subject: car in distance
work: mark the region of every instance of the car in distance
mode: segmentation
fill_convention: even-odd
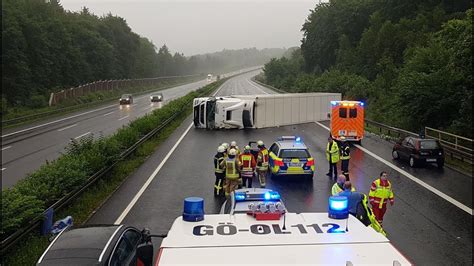
[[[404,160],[408,160],[410,167],[415,167],[420,164],[427,163],[436,163],[439,168],[443,168],[445,160],[444,155],[444,151],[438,140],[434,139],[427,139],[425,138],[408,136],[403,139],[401,139],[397,142],[395,144],[392,151],[392,157],[396,160],[400,159]]]
[[[243,189],[238,189],[232,192],[227,200],[223,204],[220,211],[220,214],[228,214],[247,213],[251,211],[250,207],[253,206],[257,208],[261,205],[271,203],[280,211],[286,211],[285,206],[282,201],[279,193],[270,189],[258,188],[247,188]]]
[[[276,142],[271,145],[269,149],[269,169],[272,177],[286,175],[296,176],[298,175],[307,177],[308,179],[312,179],[314,174],[315,166],[314,158],[312,158],[306,145],[302,141],[300,137],[292,136],[283,136],[278,138]]]
[[[150,97],[151,102],[162,102],[163,100],[163,94],[161,93],[155,93],[157,94],[152,94]]]
[[[126,104],[132,104],[133,102],[133,98],[131,94],[123,94],[120,99],[119,102],[121,105]]]
[[[137,250],[140,245],[150,243],[149,231],[145,230],[140,231],[134,227],[122,225],[98,225],[75,228],[75,229],[66,228],[57,235],[44,252],[38,261],[36,265],[140,265],[141,259],[137,258]]]

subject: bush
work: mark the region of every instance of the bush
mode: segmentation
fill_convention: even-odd
[[[39,108],[44,107],[48,105],[48,102],[45,96],[36,94],[31,96],[29,101],[27,101],[26,106],[30,107],[31,108]]]

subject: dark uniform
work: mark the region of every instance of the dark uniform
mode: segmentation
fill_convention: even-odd
[[[222,167],[224,159],[225,161],[224,153],[219,153],[219,152],[215,155],[214,160],[214,166],[216,179],[214,187],[214,195],[217,196],[224,196],[224,192],[223,188],[225,177],[225,170],[223,166]]]
[[[341,149],[341,170],[342,172],[346,177],[347,182],[349,179],[349,168],[350,150],[350,146],[346,141],[342,141],[341,144],[340,151]]]

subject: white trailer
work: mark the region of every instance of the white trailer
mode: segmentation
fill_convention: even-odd
[[[225,97],[209,97],[195,98],[193,103],[194,111],[194,121],[195,127],[200,128],[216,129],[225,128],[260,128],[273,127],[313,122],[328,119],[328,115],[331,111],[331,101],[336,101],[341,100],[341,93],[294,93],[292,94],[274,94],[252,95],[236,95]]]

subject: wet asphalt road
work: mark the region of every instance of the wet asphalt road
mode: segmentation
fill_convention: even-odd
[[[150,103],[150,93],[135,97],[132,105],[120,105],[116,103],[99,106],[92,109],[78,111],[64,116],[46,120],[11,129],[2,130],[2,164],[1,168],[2,188],[9,188],[29,173],[37,169],[47,161],[52,161],[60,156],[72,139],[77,139],[91,135],[95,137],[111,135],[118,129],[139,117],[161,107],[168,102],[200,88],[208,84],[206,80],[195,82],[159,91],[163,94],[164,102]],[[23,130],[34,127],[38,127],[33,130],[24,132]],[[225,74],[230,75],[238,72]]]
[[[405,170],[428,184],[452,197],[472,210],[472,178],[459,173],[446,167],[441,170],[429,165],[425,168],[407,169],[407,163],[392,161],[391,156],[392,144],[369,134],[363,141],[363,147],[395,165],[394,169],[357,148],[352,148],[350,167],[351,178],[358,191],[368,193],[371,182],[383,170],[388,171],[395,195],[395,203],[393,207],[389,206],[384,222],[384,226],[393,245],[413,262],[420,265],[472,265],[472,216],[398,172],[397,168]],[[261,139],[269,146],[279,135],[300,135],[315,159],[316,171],[313,181],[291,178],[268,179],[267,187],[280,192],[288,209],[293,212],[327,212],[327,201],[333,181],[325,175],[328,168],[324,153],[328,131],[320,125],[310,123],[301,125],[254,130],[236,130],[210,131],[191,128],[145,191],[128,213],[122,223],[149,228],[155,233],[166,233],[177,216],[181,215],[184,197],[195,196],[204,198],[206,213],[218,213],[223,200],[213,197],[214,176],[212,162],[218,143],[235,140],[241,148],[249,141]],[[114,223],[135,195],[190,125],[192,121],[190,116],[170,138],[159,146],[157,150],[116,192],[90,219],[89,223]],[[254,72],[233,78],[225,83],[220,91],[219,95],[253,93],[260,93],[266,89],[248,81]],[[160,240],[153,241],[159,246]]]

